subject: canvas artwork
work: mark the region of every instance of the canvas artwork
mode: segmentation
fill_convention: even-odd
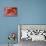
[[[22,40],[26,40],[37,41],[46,41],[46,25],[28,25],[24,24],[26,25],[19,25],[20,30],[17,30],[20,31],[20,41]],[[19,32],[18,32],[18,33],[19,33]]]
[[[17,16],[17,8],[15,7],[7,7],[5,8],[4,9],[4,15],[7,16]]]

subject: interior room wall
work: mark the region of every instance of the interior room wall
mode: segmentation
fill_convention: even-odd
[[[17,29],[17,24],[46,24],[46,0],[1,0],[0,3],[0,44],[4,43],[3,44],[5,43],[6,45],[8,42],[7,35],[8,37],[9,32],[18,32]],[[18,8],[18,16],[16,17],[5,17],[4,14],[4,8],[9,6],[14,6]]]

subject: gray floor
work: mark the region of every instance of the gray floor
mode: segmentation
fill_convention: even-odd
[[[8,46],[8,44],[0,44],[0,46]],[[15,46],[18,46],[18,44],[17,44],[14,45]],[[12,46],[13,45],[9,45]]]
[[[46,46],[46,42],[41,41],[37,41],[33,42],[31,40],[25,41],[26,40],[21,40],[19,44],[20,45],[16,44],[15,46]],[[6,44],[0,44],[0,46],[9,46]],[[10,46],[11,46],[11,45],[10,44]]]
[[[21,39],[20,46],[46,46],[46,42],[42,41],[36,41],[32,42],[31,40],[26,41],[22,40]]]

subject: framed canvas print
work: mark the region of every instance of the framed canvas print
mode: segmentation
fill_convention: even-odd
[[[15,7],[5,7],[4,10],[4,15],[7,16],[17,16],[17,8]]]
[[[18,25],[18,34],[20,31],[20,36],[19,34],[20,38],[19,36],[20,42],[21,40],[25,40],[38,41],[46,41],[46,25],[37,25],[25,24],[22,24]],[[19,30],[19,28],[20,28],[20,29]]]

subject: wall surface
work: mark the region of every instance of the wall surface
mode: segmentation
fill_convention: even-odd
[[[19,32],[17,30],[17,24],[46,24],[46,0],[0,0],[0,44],[7,44],[8,42],[7,35],[8,37],[9,32],[17,32],[15,33]],[[9,7],[10,6],[14,6],[18,8],[18,16],[16,17],[5,17],[4,14],[4,9],[5,7]],[[17,41],[16,40],[16,42],[17,42]]]

